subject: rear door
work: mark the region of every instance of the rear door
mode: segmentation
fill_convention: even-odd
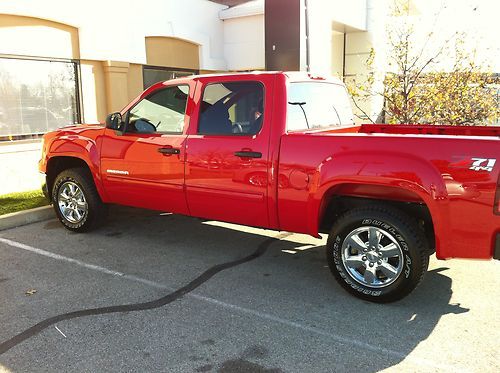
[[[111,202],[131,206],[188,214],[187,205],[184,192],[184,179],[186,132],[188,117],[185,109],[193,101],[189,99],[194,91],[194,83],[187,80],[186,84],[181,84],[161,87],[145,96],[129,109],[125,115],[128,121],[125,134],[110,129],[106,129],[101,148],[101,165],[103,184]]]
[[[191,215],[207,218],[255,226],[268,226],[268,189],[270,166],[269,158],[270,116],[271,93],[274,80],[272,76],[262,76],[256,75],[243,79],[239,77],[220,77],[216,80],[201,77],[196,94],[197,111],[190,125],[190,133],[187,140],[186,177],[186,187],[187,199]]]

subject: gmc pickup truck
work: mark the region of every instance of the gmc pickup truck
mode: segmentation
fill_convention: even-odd
[[[329,233],[326,251],[329,267],[341,286],[359,298],[376,302],[391,302],[406,296],[418,285],[427,269],[430,255],[435,253],[438,259],[459,258],[500,259],[500,127],[467,127],[408,125],[354,125],[347,92],[341,81],[303,73],[258,72],[253,73],[192,76],[154,84],[120,112],[109,114],[105,125],[80,125],[63,128],[45,135],[39,170],[46,175],[46,191],[62,224],[71,231],[83,232],[99,224],[107,204],[119,204],[284,231],[304,233],[317,237],[322,233]]]

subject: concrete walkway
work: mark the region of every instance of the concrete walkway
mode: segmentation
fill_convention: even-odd
[[[16,192],[35,190],[40,188],[41,183],[38,171],[38,164],[41,154],[41,140],[26,140],[6,143],[4,142],[0,143],[0,195]]]

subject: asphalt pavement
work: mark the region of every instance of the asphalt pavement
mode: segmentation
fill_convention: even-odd
[[[382,305],[359,300],[349,295],[336,284],[326,264],[324,241],[302,235],[271,231],[142,210],[113,207],[106,224],[91,233],[77,234],[67,231],[55,219],[0,232],[0,372],[100,372],[104,371],[197,372],[434,372],[499,372],[500,368],[498,349],[500,292],[499,261],[432,260],[425,281],[408,297],[399,302]]]

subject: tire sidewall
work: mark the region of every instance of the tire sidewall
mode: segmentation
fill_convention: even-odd
[[[420,280],[422,269],[422,265],[418,246],[416,241],[410,231],[402,224],[390,216],[382,213],[362,216],[358,213],[347,217],[334,226],[328,240],[327,249],[327,257],[330,268],[340,284],[347,290],[358,297],[369,300],[382,302],[396,300],[400,298],[413,289]],[[402,270],[395,282],[383,288],[372,288],[361,284],[352,278],[345,266],[342,260],[342,244],[349,233],[359,227],[375,227],[383,230],[391,234],[401,247],[402,253]]]
[[[84,228],[89,219],[92,213],[91,204],[90,206],[89,200],[88,193],[78,176],[70,172],[64,172],[58,176],[54,184],[52,195],[52,199],[55,211],[59,220],[60,220],[63,225],[71,230],[78,230]],[[73,223],[67,220],[62,213],[60,209],[58,201],[58,197],[59,191],[63,184],[69,181],[73,182],[78,185],[84,196],[87,204],[87,211],[83,219],[77,223]]]

